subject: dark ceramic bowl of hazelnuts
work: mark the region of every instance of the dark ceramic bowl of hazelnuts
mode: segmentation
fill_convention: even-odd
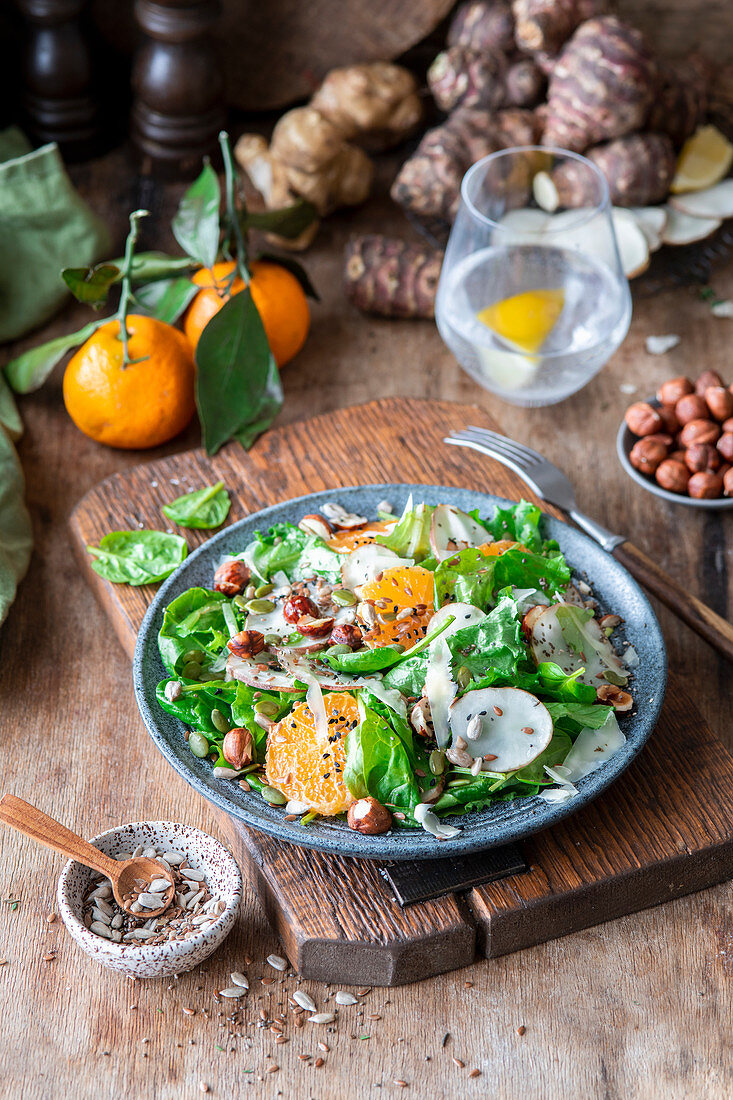
[[[727,385],[715,371],[705,371],[694,381],[681,375],[664,382],[655,396],[646,401],[633,403],[628,409],[617,436],[617,450],[622,466],[635,481],[656,495],[674,503],[707,509],[720,510],[733,508],[733,385]]]

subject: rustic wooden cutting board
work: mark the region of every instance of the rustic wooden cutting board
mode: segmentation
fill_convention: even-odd
[[[468,891],[400,908],[379,872],[379,865],[297,848],[250,830],[224,813],[217,816],[292,963],[304,977],[349,984],[396,985],[466,965],[476,954],[501,955],[710,886],[733,875],[733,758],[705,723],[678,681],[672,677],[661,719],[649,743],[621,781],[568,820],[524,842],[528,871]],[[232,496],[231,522],[264,507],[312,491],[359,483],[416,481],[461,486],[515,498],[532,496],[512,472],[484,457],[441,443],[448,431],[473,423],[497,429],[486,413],[473,406],[396,398],[336,411],[267,433],[247,455],[235,444],[210,459],[201,450],[180,454],[110,477],[85,496],[69,518],[73,541],[81,566],[129,655],[153,589],[111,585],[93,572],[85,548],[113,529],[166,526],[160,507],[185,491],[223,478]],[[192,550],[206,538],[204,531],[185,533]]]

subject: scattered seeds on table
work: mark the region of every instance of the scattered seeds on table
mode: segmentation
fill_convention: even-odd
[[[471,1078],[478,1078],[481,1074],[481,1070],[477,1068],[473,1068],[468,1075]]]
[[[242,972],[236,971],[230,974],[231,981],[235,985],[240,986],[246,990],[249,990],[249,982],[246,976]]]
[[[526,1031],[526,1027],[524,1025],[520,1025],[517,1029],[517,1033],[520,1037],[524,1035]]]
[[[300,1007],[306,1011],[315,1012],[317,1007],[312,998],[306,993],[300,990],[296,990],[293,995],[293,998]]]
[[[453,1057],[452,1060],[454,1064],[457,1068],[461,1069],[465,1068],[465,1063],[457,1057]]]
[[[331,1023],[335,1020],[335,1014],[326,1012],[317,1013],[309,1017],[309,1022],[321,1025]]]
[[[277,955],[272,954],[267,956],[267,962],[270,966],[279,971],[283,971],[287,969],[287,960]]]
[[[335,1000],[339,1005],[350,1006],[358,1003],[357,999],[353,994],[343,991],[338,991],[335,995]]]

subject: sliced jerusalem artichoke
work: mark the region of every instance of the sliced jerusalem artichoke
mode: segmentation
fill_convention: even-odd
[[[556,232],[562,229],[562,239],[565,247],[575,248],[588,254],[602,257],[611,263],[614,258],[610,254],[609,237],[599,232],[598,218],[584,219],[584,214],[591,214],[590,208],[579,208],[562,211],[548,219],[548,228]],[[649,265],[649,245],[636,219],[628,210],[621,208],[612,208],[613,223],[622,266],[625,275],[630,279],[642,274]]]
[[[733,217],[733,177],[703,190],[672,196],[668,203],[673,209],[696,218],[704,219],[723,219]]]
[[[345,588],[352,590],[372,580],[382,570],[402,565],[413,565],[412,559],[403,559],[391,549],[376,543],[370,543],[358,547],[346,556],[341,568],[341,579]]]
[[[557,604],[544,609],[542,613],[533,619],[529,644],[537,664],[547,661],[558,665],[569,675],[581,669],[580,681],[595,687],[607,682],[623,686],[628,680],[628,673],[613,647],[590,611],[570,605]]]
[[[483,757],[488,770],[505,773],[519,770],[533,761],[550,743],[553,733],[552,719],[547,709],[537,697],[526,691],[511,687],[491,687],[468,692],[451,704],[449,714],[450,728],[454,740],[460,737],[467,741],[467,750],[473,757]]]
[[[668,210],[666,206],[642,206],[629,208],[629,211],[638,223],[647,241],[650,252],[658,251],[663,242],[663,236],[668,220]]]
[[[706,238],[719,229],[722,224],[721,218],[705,218],[688,214],[668,205],[666,209],[668,217],[662,235],[662,244],[682,246],[689,244]]]
[[[578,735],[568,755],[563,762],[563,768],[568,770],[566,777],[568,782],[573,783],[594,771],[625,744],[626,738],[620,729],[613,710],[609,709],[608,716],[604,725],[598,729],[583,728]]]
[[[486,529],[469,515],[454,507],[447,505],[438,505],[433,514],[430,530],[430,546],[435,557],[440,561],[463,549],[479,546],[491,540]]]

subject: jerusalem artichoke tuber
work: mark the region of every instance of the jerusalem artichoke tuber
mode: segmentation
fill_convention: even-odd
[[[437,55],[427,74],[428,85],[438,107],[447,113],[458,107],[477,107],[493,110],[500,107],[517,106],[534,106],[539,100],[545,84],[544,76],[532,59],[519,57],[510,62],[504,54],[497,51],[477,51],[464,46],[455,45]]]
[[[660,73],[660,80],[653,104],[645,125],[647,129],[668,134],[676,148],[681,147],[685,140],[692,135],[705,118],[712,73],[712,65],[701,53],[695,52],[684,58],[664,66]]]
[[[611,15],[589,20],[578,28],[563,49],[553,69],[549,87],[547,117],[542,143],[581,152],[590,146],[631,133],[642,125],[648,113],[656,89],[657,69],[653,56],[641,32]]]
[[[606,13],[609,7],[607,0],[513,0],[512,9],[515,19],[515,39],[519,48],[531,53],[538,52],[548,55],[555,55],[576,29],[587,20]]]
[[[355,237],[348,243],[345,252],[344,275],[345,292],[350,301],[363,312],[394,318],[433,318],[435,297],[443,256],[442,252],[408,244],[404,241],[379,235]]]
[[[655,133],[638,133],[590,148],[585,154],[602,172],[609,185],[611,203],[616,207],[644,206],[661,202],[666,198],[675,168],[675,157],[671,139],[666,135]],[[557,165],[549,175],[556,192],[555,206],[575,207],[596,204],[597,190],[588,188],[592,181],[580,163],[568,158]]]
[[[378,61],[335,69],[329,72],[311,99],[310,106],[331,122],[346,141],[355,141],[372,149],[384,149],[401,141],[415,130],[422,117],[422,107],[416,79],[407,69],[391,63]]]
[[[445,123],[427,132],[413,155],[402,166],[391,188],[391,197],[402,207],[421,217],[437,217],[451,223],[458,208],[462,177],[471,165],[489,153],[516,145],[531,145],[538,137],[537,120],[533,112],[517,108],[504,110],[491,114],[481,110],[461,107],[452,113]]]
[[[447,42],[449,47],[458,45],[479,51],[495,51],[508,52],[514,49],[514,21],[510,4],[505,0],[468,0],[459,6],[452,20],[448,31]]]

